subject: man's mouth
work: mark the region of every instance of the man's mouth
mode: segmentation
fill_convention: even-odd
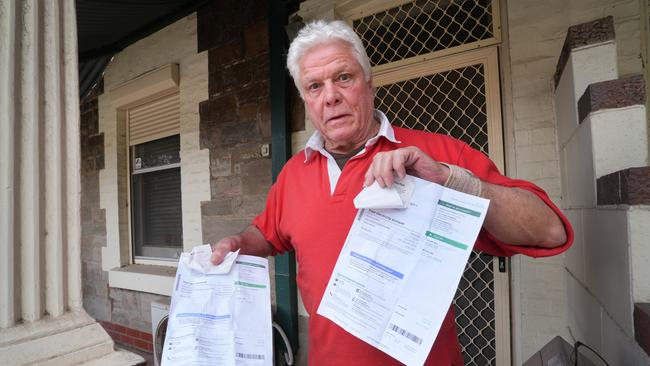
[[[335,115],[327,119],[327,122],[332,122],[343,118],[349,115],[347,114],[337,114],[339,115]]]

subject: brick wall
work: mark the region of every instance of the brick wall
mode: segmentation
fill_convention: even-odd
[[[271,184],[271,160],[260,155],[260,145],[270,143],[271,132],[270,125],[268,25],[266,1],[242,1],[223,0],[214,2],[198,11],[198,51],[208,51],[209,98],[200,103],[200,137],[201,147],[210,149],[210,177],[211,199],[202,203],[203,242],[213,242],[241,230],[247,226],[253,217],[263,209],[267,192]]]
[[[116,342],[141,351],[152,353],[153,351],[152,334],[147,332],[143,332],[114,323],[103,321],[98,322],[103,326],[106,331],[112,338]]]

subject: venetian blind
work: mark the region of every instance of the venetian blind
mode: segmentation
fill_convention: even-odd
[[[173,135],[179,134],[180,118],[180,105],[178,92],[176,92],[128,110],[129,128],[129,143],[131,146]]]

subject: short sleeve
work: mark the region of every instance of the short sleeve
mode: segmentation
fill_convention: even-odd
[[[252,225],[258,228],[267,241],[272,245],[273,249],[272,255],[281,254],[293,250],[291,243],[282,233],[280,224],[282,216],[284,198],[284,194],[286,181],[284,168],[269,191],[266,202],[265,209],[253,220]]]
[[[559,208],[554,204],[543,190],[531,182],[509,178],[501,174],[494,163],[482,153],[473,149],[465,144],[456,163],[458,165],[469,170],[478,177],[487,182],[503,186],[524,189],[536,195],[556,214],[563,224],[567,235],[567,239],[565,243],[558,247],[552,248],[544,248],[531,246],[511,245],[503,242],[497,239],[485,229],[482,229],[476,243],[475,249],[496,256],[511,256],[517,254],[522,254],[533,257],[543,257],[557,255],[567,250],[573,242],[574,234],[572,227],[569,221]]]

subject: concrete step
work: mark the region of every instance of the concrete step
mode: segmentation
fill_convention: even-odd
[[[80,365],[87,366],[127,366],[146,365],[145,359],[139,355],[125,350],[120,350],[118,349],[111,353],[96,359],[88,361]]]

